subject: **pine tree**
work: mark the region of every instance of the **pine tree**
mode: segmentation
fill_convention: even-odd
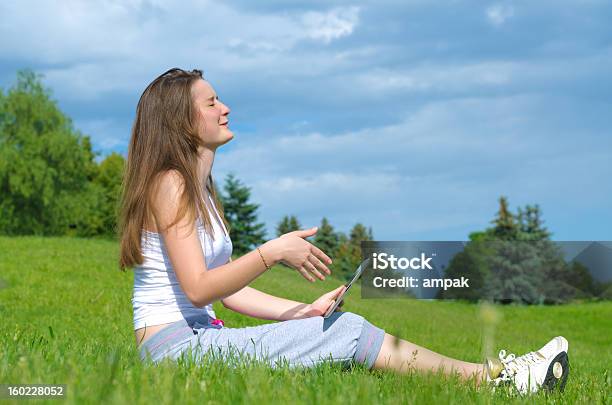
[[[231,172],[225,179],[224,189],[225,193],[220,195],[224,208],[224,214],[230,225],[230,236],[232,240],[234,254],[239,255],[247,253],[255,246],[264,242],[265,234],[264,223],[257,223],[257,212],[259,204],[249,203],[250,195],[250,188],[242,184]]]
[[[350,232],[350,242],[355,245],[360,246],[361,241],[366,240],[373,240],[372,230],[371,227],[369,229],[360,223],[356,223]]]
[[[357,268],[362,259],[361,250],[361,242],[365,240],[373,240],[373,233],[371,228],[366,228],[362,223],[358,223],[353,226],[347,238],[344,234],[339,236],[340,243],[337,252],[337,259],[334,269],[342,278],[346,279],[350,278]]]
[[[506,197],[502,196],[499,199],[499,210],[496,215],[496,218],[491,222],[495,225],[492,231],[493,236],[500,240],[516,240],[518,235],[518,227],[514,215],[510,211],[508,207],[508,202]]]
[[[544,288],[546,281],[546,273],[540,270],[544,267],[543,259],[539,253],[538,248],[531,243],[511,241],[497,241],[492,243],[495,247],[495,253],[487,257],[491,273],[486,284],[483,289],[484,296],[488,299],[504,303],[510,302],[531,304],[544,303],[546,298]]]
[[[521,240],[546,240],[550,238],[550,234],[547,229],[543,225],[543,221],[541,218],[541,212],[538,204],[534,205],[526,205],[524,211],[519,207],[517,217],[520,228],[521,236]]]
[[[333,259],[336,255],[336,251],[338,247],[339,242],[339,238],[333,227],[324,216],[314,239],[314,244],[325,253]]]
[[[296,216],[292,215],[290,216],[285,215],[282,219],[278,224],[276,228],[276,235],[279,237],[284,234],[297,230],[301,230],[301,226]]]
[[[298,230],[302,229],[301,228],[301,225],[298,220],[297,217],[292,215],[290,218],[289,225],[289,229],[291,229],[291,231]]]

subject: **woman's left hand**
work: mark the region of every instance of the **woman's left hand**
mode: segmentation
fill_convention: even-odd
[[[321,316],[325,314],[330,306],[331,306],[335,303],[335,299],[343,292],[346,287],[347,286],[343,285],[323,295],[316,300],[311,304],[310,304],[307,312],[309,316]],[[339,305],[336,311],[340,309]]]

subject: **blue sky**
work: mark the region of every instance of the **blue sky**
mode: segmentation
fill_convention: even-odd
[[[538,202],[555,240],[612,240],[612,164],[612,73],[612,3],[604,1],[506,1],[502,2],[438,1],[270,1],[194,1],[4,2],[0,4],[0,87],[12,85],[17,69],[28,67],[42,74],[62,109],[74,119],[75,127],[92,138],[95,149],[104,154],[114,151],[126,153],[136,103],[143,89],[156,76],[170,67],[200,68],[232,112],[229,121],[236,138],[217,152],[213,172],[219,182],[231,171],[251,187],[253,200],[261,205],[260,214],[272,238],[274,226],[284,214],[295,214],[305,227],[317,225],[325,215],[337,229],[347,232],[356,221],[372,226],[376,240],[465,240],[469,232],[486,228],[497,210],[497,197],[507,195],[512,208]]]

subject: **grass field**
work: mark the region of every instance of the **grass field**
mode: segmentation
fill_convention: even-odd
[[[157,403],[233,403],[248,402],[301,403],[492,403],[501,401],[523,403],[525,399],[500,391],[494,393],[435,375],[400,375],[356,368],[346,372],[335,366],[321,366],[311,370],[269,369],[255,363],[233,368],[218,363],[198,364],[165,362],[157,366],[140,364],[135,346],[132,329],[131,296],[132,274],[118,271],[116,265],[118,246],[112,241],[63,238],[0,238],[0,384],[44,383],[68,385],[66,402]],[[519,354],[536,349],[555,335],[564,335],[570,342],[571,373],[565,393],[548,395],[542,393],[529,398],[528,403],[610,403],[612,346],[612,302],[547,307],[496,307],[501,317],[494,334],[496,351],[503,348]],[[471,361],[480,361],[482,353],[482,323],[477,305],[464,303],[406,300],[361,300],[358,288],[348,298],[344,308],[360,314],[389,332],[447,355]],[[289,269],[278,267],[257,280],[253,286],[267,292],[308,302],[341,283],[335,280],[310,284]],[[216,304],[217,314],[232,328],[263,323],[228,311]]]

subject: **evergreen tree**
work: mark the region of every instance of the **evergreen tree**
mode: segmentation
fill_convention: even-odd
[[[536,246],[529,243],[519,243],[511,241],[498,241],[492,243],[496,246],[494,254],[487,257],[492,274],[484,288],[484,296],[488,299],[504,303],[514,302],[531,304],[538,303],[544,303],[545,295],[542,287],[546,281],[544,272],[538,270],[544,266]]]
[[[292,215],[290,218],[289,225],[289,229],[291,229],[291,231],[296,230],[300,230],[302,227],[297,218],[297,217]]]
[[[521,237],[518,239],[527,240],[545,240],[550,238],[550,234],[547,229],[543,225],[543,221],[541,218],[541,212],[538,204],[534,205],[526,205],[524,210],[519,207],[517,216]]]
[[[239,255],[245,254],[254,248],[254,246],[261,244],[265,241],[265,234],[264,223],[257,223],[257,211],[260,205],[249,202],[250,196],[250,188],[242,184],[233,174],[229,174],[225,180],[224,188],[225,194],[221,194],[220,198],[223,204],[225,216],[230,225],[230,236],[232,240],[234,254]]]
[[[348,238],[344,235],[339,236],[339,246],[337,252],[337,260],[335,261],[334,270],[341,278],[348,279],[351,277],[361,262],[362,258],[361,249],[361,242],[365,240],[373,240],[373,233],[371,228],[366,228],[362,223],[356,223],[349,233]]]
[[[333,226],[329,222],[326,217],[323,217],[320,225],[314,239],[314,244],[325,253],[333,259],[336,255],[336,251],[338,247],[339,241],[339,236],[334,230]]]
[[[373,240],[372,229],[370,228],[366,228],[362,223],[356,223],[350,232],[350,242],[355,245],[360,247],[361,241],[368,240]]]
[[[279,237],[284,234],[297,230],[301,230],[301,226],[296,216],[293,215],[289,216],[285,215],[282,219],[278,224],[276,228],[276,235]]]
[[[491,222],[495,225],[491,232],[496,239],[503,240],[516,240],[518,235],[518,229],[514,215],[509,211],[507,198],[503,196],[499,198],[499,210],[496,215],[496,218]]]

